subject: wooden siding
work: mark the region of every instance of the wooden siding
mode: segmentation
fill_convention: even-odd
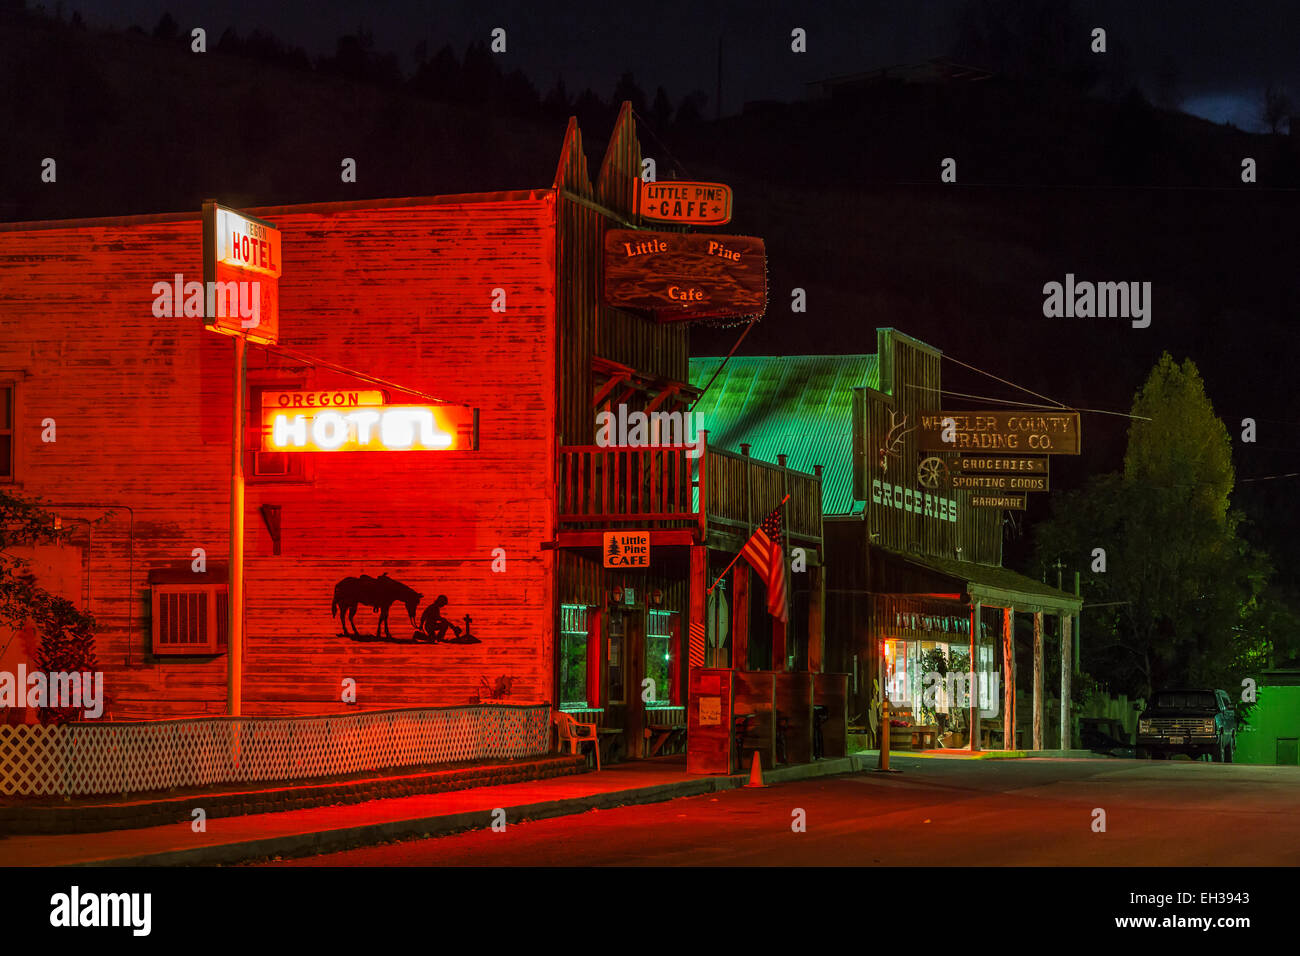
[[[689,331],[683,324],[661,325],[647,318],[607,307],[600,296],[601,262],[604,232],[633,223],[641,156],[631,105],[623,105],[594,186],[589,177],[581,132],[572,118],[567,130],[554,183],[559,205],[557,220],[558,304],[561,342],[557,361],[559,426],[562,445],[588,445],[595,441],[597,408],[593,407],[593,359],[598,356],[621,364],[651,380],[689,381]],[[634,392],[623,399],[632,411],[643,407],[645,392]],[[595,210],[591,203],[618,218]]]
[[[879,330],[880,389],[858,388],[859,401],[855,409],[855,496],[863,501],[874,543],[894,550],[995,565],[1001,564],[1002,511],[970,506],[971,492],[943,487],[930,493],[956,501],[956,522],[873,502],[873,478],[912,491],[923,491],[918,478],[919,461],[933,455],[950,462],[956,458],[956,453],[919,452],[916,437],[920,410],[940,407],[940,353],[891,330]],[[891,426],[902,431],[898,443],[889,441]],[[881,456],[887,445],[895,454],[885,454],[883,467]]]
[[[596,354],[631,367],[646,375],[681,382],[689,382],[689,332],[687,323],[662,324],[642,316],[607,307],[602,303],[597,311]],[[604,156],[594,190],[597,202],[631,222],[637,222],[634,218],[641,171],[642,155],[631,104],[624,102]],[[600,237],[593,254],[600,256],[605,232],[620,225],[602,216]]]
[[[514,677],[511,702],[550,700],[553,655],[552,554],[537,547],[553,536],[556,332],[554,196],[546,193],[416,203],[249,210],[272,219],[282,230],[281,343],[288,348],[481,409],[479,452],[314,455],[308,483],[247,483],[245,713],[267,714],[339,711],[342,679],[355,679],[360,707],[458,704],[476,697],[481,678]],[[114,718],[152,717],[225,712],[226,657],[155,659],[149,655],[147,571],[188,567],[193,548],[205,548],[209,563],[227,560],[232,344],[191,318],[154,318],[152,285],[178,274],[202,280],[198,210],[190,219],[124,220],[0,230],[0,369],[23,370],[20,492],[44,497],[67,517],[100,518],[89,555],[96,582],[90,609],[99,619],[98,648]],[[364,643],[341,637],[330,611],[334,583],[345,576],[383,572],[423,593],[420,609],[444,593],[450,620],[469,614],[480,645]],[[250,380],[327,388],[360,382],[250,348]],[[282,507],[282,553],[276,557],[259,509],[263,503]],[[413,629],[397,604],[390,624],[394,637],[409,638]],[[57,421],[57,443],[41,442],[41,420]],[[490,311],[495,288],[506,290],[507,312]],[[506,549],[506,573],[490,570],[496,547]],[[363,634],[378,617],[363,606],[356,619]],[[395,392],[390,401],[420,401]]]

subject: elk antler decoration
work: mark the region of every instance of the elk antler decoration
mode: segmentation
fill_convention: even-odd
[[[885,439],[885,445],[879,449],[879,466],[882,473],[887,471],[888,457],[901,458],[901,451],[903,436],[916,428],[906,428],[906,413],[900,421],[895,412],[890,409],[890,427]]]

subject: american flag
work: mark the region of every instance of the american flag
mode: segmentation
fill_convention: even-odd
[[[786,574],[784,552],[782,545],[782,524],[779,506],[762,523],[742,549],[741,555],[761,576],[767,588],[768,599],[767,608],[770,614],[785,623],[786,619]]]

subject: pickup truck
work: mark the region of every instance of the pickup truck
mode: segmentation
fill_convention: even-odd
[[[1176,753],[1187,754],[1195,759],[1207,754],[1211,761],[1231,762],[1235,748],[1236,716],[1232,701],[1224,691],[1208,689],[1175,689],[1156,692],[1139,718],[1136,746],[1139,757],[1167,758]]]

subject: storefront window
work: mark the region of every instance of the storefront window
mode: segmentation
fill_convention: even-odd
[[[582,605],[562,604],[561,610],[560,655],[560,699],[562,708],[580,708],[587,706],[587,680],[588,640],[587,607]]]
[[[671,612],[652,610],[648,611],[648,625],[646,639],[646,653],[645,676],[654,681],[654,698],[652,703],[670,703],[672,699],[671,670],[672,655]]]
[[[907,695],[907,642],[888,638],[884,643],[884,662],[885,694],[895,709],[906,701]]]

